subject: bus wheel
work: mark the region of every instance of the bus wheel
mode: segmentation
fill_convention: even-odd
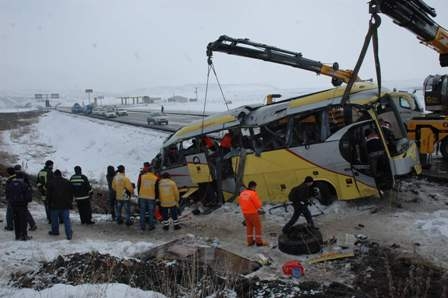
[[[305,224],[300,224],[292,227],[290,231],[287,233],[280,234],[278,240],[278,244],[279,250],[285,253],[294,255],[309,254],[317,253],[321,250],[321,246],[323,242],[322,233],[321,235],[320,231]]]
[[[444,159],[448,160],[448,137],[445,137],[441,142],[440,147],[440,151],[442,155],[444,158]]]
[[[336,192],[333,187],[329,184],[325,182],[321,181],[316,181],[314,185],[315,187],[319,188],[320,194],[318,197],[320,204],[327,206],[332,204],[336,199],[337,198],[336,193]]]

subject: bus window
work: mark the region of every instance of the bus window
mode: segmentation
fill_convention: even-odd
[[[286,147],[286,138],[288,126],[288,118],[282,118],[282,119],[272,122],[260,128],[261,139],[263,151],[267,151]]]
[[[303,115],[299,115],[294,117],[293,121],[291,137],[290,146],[297,146],[313,144],[322,142],[321,131],[322,133],[321,124],[321,111],[311,114]]]

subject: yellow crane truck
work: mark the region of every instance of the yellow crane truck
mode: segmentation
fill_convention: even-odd
[[[445,159],[448,161],[448,75],[429,75],[424,82],[424,95],[426,110],[432,113],[413,118],[407,121],[408,137],[416,141],[422,158],[422,167],[429,167],[431,163],[431,154],[439,150]],[[423,0],[374,0],[370,1],[370,12],[382,13],[387,15],[393,19],[394,23],[407,29],[416,35],[419,40],[424,44],[432,48],[439,53],[439,60],[442,67],[448,66],[448,31],[432,19],[437,16],[435,9],[429,6]]]

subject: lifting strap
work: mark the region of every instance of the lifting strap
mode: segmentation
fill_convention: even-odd
[[[379,60],[378,53],[378,37],[377,30],[381,23],[381,19],[379,15],[374,11],[371,18],[369,22],[369,29],[366,35],[363,46],[354,69],[353,74],[350,79],[344,92],[342,99],[342,106],[349,102],[350,92],[358,76],[359,71],[361,66],[363,62],[371,39],[372,39],[374,55],[376,71],[378,82],[378,97],[381,93],[381,73]]]
[[[205,111],[208,94],[209,79],[210,75],[210,70],[212,70],[216,80],[222,96],[228,112],[229,108],[228,103],[226,99],[221,85],[218,78],[214,65],[210,56],[207,61],[208,63],[207,79],[206,86],[204,103],[203,107],[202,120],[202,126],[201,133],[203,133],[204,129],[204,125]]]

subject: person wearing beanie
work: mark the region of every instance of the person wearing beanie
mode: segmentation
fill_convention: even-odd
[[[80,166],[75,166],[74,168],[75,174],[71,176],[70,180],[73,190],[74,198],[77,203],[79,213],[81,222],[81,224],[86,224],[90,225],[96,223],[92,219],[92,212],[90,200],[92,195],[93,191],[89,182],[88,178],[82,174],[82,170]]]
[[[13,231],[14,229],[13,211],[12,208],[12,207],[8,200],[7,202],[6,215],[6,226],[3,228],[7,231]],[[9,167],[8,166],[7,171],[8,176],[6,181],[6,185],[16,177],[15,171],[13,167]]]
[[[18,164],[14,166],[15,175],[21,177],[31,193],[32,193],[32,187],[27,174],[23,171],[22,172],[22,168],[20,164]],[[34,231],[38,228],[37,227],[36,223],[29,210],[27,206],[25,212],[26,216],[26,220],[27,224],[29,224],[30,228],[29,229],[30,231]]]
[[[67,240],[71,240],[73,235],[69,213],[69,209],[72,209],[73,193],[72,185],[67,179],[63,178],[61,173],[59,170],[55,170],[53,178],[49,181],[47,191],[47,196],[48,204],[50,208],[51,216],[51,229],[48,235],[55,236],[59,235],[59,220],[62,219],[65,228],[65,232]]]
[[[112,221],[116,221],[116,214],[115,216],[116,208],[116,194],[112,187],[112,181],[116,174],[116,172],[115,168],[111,165],[110,164],[107,168],[106,178],[108,185],[108,200],[111,213]]]
[[[27,234],[26,225],[27,227],[26,215],[27,205],[31,200],[32,195],[31,190],[24,181],[23,177],[20,172],[16,173],[13,168],[9,168],[8,171],[9,176],[5,186],[5,194],[8,205],[12,210],[13,220],[14,221],[15,239],[24,241],[32,239]],[[16,175],[12,175],[13,173]]]
[[[50,222],[51,224],[50,212],[47,200],[46,199],[47,191],[47,187],[49,182],[53,177],[53,161],[49,160],[47,160],[43,169],[39,171],[38,175],[37,176],[37,182],[36,184],[38,188],[41,195],[41,198],[44,203],[46,215],[49,224]]]
[[[294,210],[293,215],[286,225],[282,229],[283,233],[288,233],[293,226],[299,218],[302,213],[310,227],[316,228],[313,221],[311,214],[307,206],[311,204],[310,201],[314,195],[313,190],[314,179],[310,176],[307,176],[302,184],[296,187],[292,188],[288,196],[289,199],[292,203]]]

